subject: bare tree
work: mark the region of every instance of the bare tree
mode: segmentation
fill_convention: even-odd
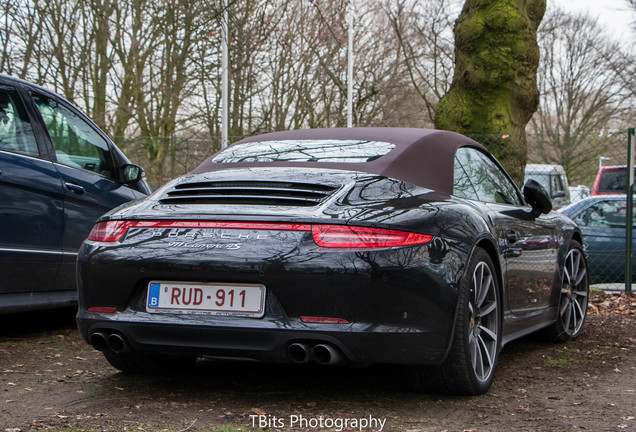
[[[50,87],[81,107],[135,159],[146,167],[150,178],[163,180],[174,174],[175,151],[191,154],[190,148],[177,142],[181,137],[194,135],[207,139],[197,152],[209,154],[218,140],[220,117],[220,90],[221,0],[6,0],[0,4],[0,43],[3,47],[0,70]],[[278,129],[345,126],[346,120],[347,35],[346,16],[347,0],[230,0],[228,12],[230,19],[230,134],[235,137]],[[386,2],[356,2],[354,101],[355,125],[426,125],[438,98],[445,90],[453,66],[448,63],[450,24],[445,1],[398,0],[403,9],[391,9]]]
[[[14,21],[13,17],[17,15],[19,5],[16,0],[5,0],[0,6],[0,46],[2,49],[2,53],[0,57],[0,70],[10,74],[14,74],[14,58],[16,54],[15,46],[12,42],[13,35]]]
[[[399,44],[400,49],[403,54],[403,62],[411,84],[411,89],[423,100],[426,110],[425,120],[430,126],[434,122],[436,106],[443,95],[449,90],[452,80],[454,65],[454,46],[452,29],[457,13],[458,1],[434,0],[425,2],[409,0],[399,0],[395,1],[385,1],[382,5]]]
[[[534,135],[533,142],[541,162],[561,164],[566,170],[571,180],[589,182],[589,174],[594,173],[599,154],[604,151],[602,133],[611,129],[612,123],[628,109],[629,105],[625,103],[631,92],[622,85],[624,71],[630,69],[633,62],[632,54],[623,52],[620,45],[605,35],[595,20],[589,16],[572,14],[556,9],[545,20],[539,31],[539,39],[542,55],[538,78],[541,97],[540,108],[532,119],[528,130]]]
[[[633,14],[636,13],[636,0],[626,0],[627,3]],[[632,28],[636,30],[636,18],[633,17],[632,20]]]

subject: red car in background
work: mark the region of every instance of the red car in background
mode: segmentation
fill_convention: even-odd
[[[591,195],[615,194],[618,193],[627,193],[628,175],[627,166],[604,166],[600,168],[592,188]]]

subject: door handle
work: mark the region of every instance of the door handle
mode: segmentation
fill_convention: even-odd
[[[77,194],[81,195],[85,193],[85,189],[81,186],[74,183],[69,182],[65,182],[65,185],[68,190]]]
[[[513,244],[517,242],[518,240],[518,236],[516,232],[512,230],[508,230],[506,233],[506,236],[508,243]]]

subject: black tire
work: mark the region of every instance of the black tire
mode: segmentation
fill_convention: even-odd
[[[571,240],[564,264],[558,307],[558,313],[554,323],[543,331],[543,337],[549,341],[561,343],[576,339],[580,334],[586,317],[589,294],[589,284],[586,260],[582,245],[575,240]]]
[[[450,354],[443,364],[437,367],[408,367],[407,372],[410,383],[415,390],[431,393],[463,395],[476,395],[486,393],[493,381],[501,344],[501,305],[498,278],[491,258],[485,250],[477,248],[470,260],[465,274],[460,285],[458,310]]]
[[[110,350],[105,350],[103,353],[108,362],[117,369],[125,373],[144,375],[158,375],[179,374],[184,373],[190,370],[198,357],[195,355],[170,355],[161,353],[147,352],[137,352],[131,351],[116,353]]]

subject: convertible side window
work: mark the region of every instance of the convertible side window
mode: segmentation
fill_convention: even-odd
[[[456,196],[472,200],[479,200],[479,197],[464,165],[470,164],[470,155],[465,152],[458,151],[455,156],[454,171],[454,179],[453,194]]]
[[[455,187],[454,191],[455,195],[471,199],[476,199],[464,194],[466,189],[462,185],[468,182],[473,186],[477,200],[490,203],[521,205],[521,203],[517,189],[500,167],[486,155],[477,149],[468,147],[464,147],[457,150],[455,158]],[[464,171],[458,174],[458,166]]]
[[[0,85],[0,150],[36,157],[40,155],[32,127],[25,109],[16,90],[10,86]]]
[[[34,101],[40,112],[49,134],[59,163],[76,168],[88,170],[109,178],[114,179],[115,173],[113,159],[107,142],[87,123],[67,107],[53,99],[41,94],[33,92],[32,94]]]

